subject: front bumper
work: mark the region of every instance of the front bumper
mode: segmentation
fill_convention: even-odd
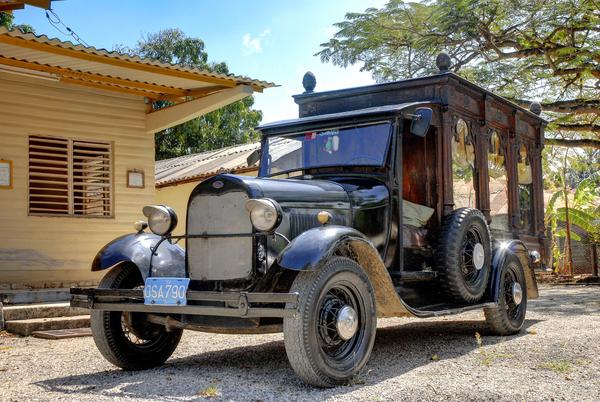
[[[144,305],[143,289],[111,289],[89,288],[72,288],[70,306],[94,310],[135,312],[165,314],[176,314],[248,318],[275,317],[281,318],[295,316],[297,312],[298,300],[298,293],[267,293],[188,291],[187,296],[188,305],[182,306]]]

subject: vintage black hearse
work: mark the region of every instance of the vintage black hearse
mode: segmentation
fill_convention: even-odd
[[[92,308],[91,323],[95,342],[106,359],[124,369],[143,369],[162,364],[175,350],[184,329],[221,333],[261,333],[283,331],[288,360],[301,379],[318,387],[344,383],[365,366],[373,347],[378,317],[412,316],[430,317],[483,308],[491,332],[503,335],[518,333],[523,325],[528,300],[538,296],[534,270],[544,264],[547,254],[543,215],[541,157],[544,124],[537,108],[527,111],[447,71],[450,59],[442,54],[438,59],[439,74],[424,78],[320,93],[314,92],[315,80],[311,73],[304,76],[305,93],[296,96],[300,118],[262,126],[262,152],[249,158],[250,163],[260,162],[258,178],[222,174],[198,184],[189,197],[185,236],[172,236],[177,220],[176,212],[164,204],[143,207],[147,222],[137,222],[137,233],[125,235],[106,245],[93,260],[92,271],[108,270],[97,289],[72,289],[72,306]],[[185,241],[185,250],[176,244]]]

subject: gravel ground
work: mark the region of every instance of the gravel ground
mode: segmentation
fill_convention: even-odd
[[[51,341],[32,338],[0,337],[0,401],[65,400],[90,401],[113,400],[148,400],[183,401],[209,399],[224,400],[374,400],[528,400],[600,400],[600,287],[555,286],[541,288],[541,298],[530,302],[525,328],[520,335],[509,337],[487,336],[482,313],[468,313],[458,316],[426,320],[406,319],[380,320],[375,347],[368,366],[352,385],[323,390],[309,387],[296,378],[287,362],[281,335],[240,336],[204,334],[187,331],[175,354],[163,367],[143,372],[124,372],[113,367],[99,355],[91,338]],[[481,334],[480,345],[475,334]]]

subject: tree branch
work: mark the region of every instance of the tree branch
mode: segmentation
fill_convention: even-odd
[[[561,124],[556,124],[555,127],[560,130],[564,131],[587,132],[600,133],[600,125],[586,124],[572,124],[565,123]]]
[[[545,138],[545,144],[547,145],[565,147],[588,147],[596,149],[600,149],[600,140],[590,139],[569,139],[549,138]]]
[[[566,100],[542,103],[542,110],[559,113],[571,113],[578,114],[593,113],[600,114],[600,99],[569,99],[571,100]],[[532,101],[530,101],[519,99],[513,99],[514,102],[523,107],[528,108]]]

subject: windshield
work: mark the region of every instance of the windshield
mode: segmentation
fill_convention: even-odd
[[[391,122],[386,122],[366,126],[335,128],[326,130],[305,132],[268,137],[263,150],[260,172],[260,176],[271,176],[283,173],[318,167],[337,166],[382,166],[385,162],[391,131]]]

